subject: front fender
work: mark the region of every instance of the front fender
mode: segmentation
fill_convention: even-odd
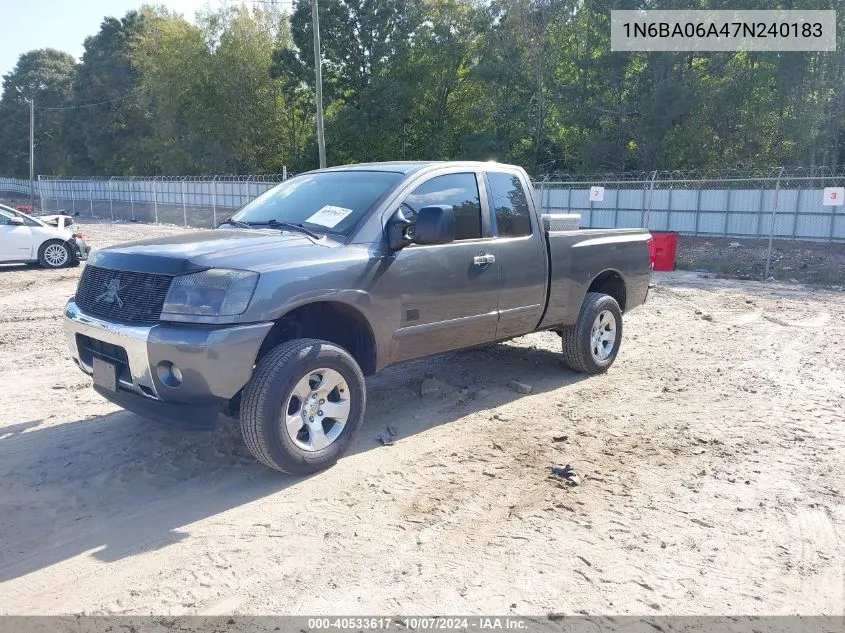
[[[368,313],[372,310],[373,301],[369,293],[363,290],[345,289],[321,289],[301,293],[291,297],[268,314],[268,320],[276,320],[296,309],[305,305],[323,302],[330,302],[344,304],[362,313],[366,319],[370,321]]]

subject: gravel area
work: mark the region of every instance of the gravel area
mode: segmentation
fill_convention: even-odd
[[[0,533],[0,614],[204,614],[336,613],[351,614],[841,614],[845,611],[845,496],[845,380],[840,343],[845,337],[845,293],[796,284],[744,282],[685,272],[658,274],[647,304],[626,315],[623,349],[609,374],[587,378],[562,368],[559,337],[552,333],[533,334],[507,343],[390,368],[368,380],[368,414],[351,452],[329,471],[305,478],[289,478],[258,465],[244,447],[236,425],[222,424],[213,432],[172,431],[120,410],[98,396],[69,359],[61,327],[61,309],[83,269],[47,270],[3,265],[0,269]],[[81,229],[93,247],[184,229],[136,224],[85,223]],[[550,475],[551,465],[570,465],[581,485]],[[391,447],[377,443],[389,424],[399,435]]]

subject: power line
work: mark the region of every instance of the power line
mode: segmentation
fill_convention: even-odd
[[[5,119],[7,121],[13,124],[14,125],[24,124],[25,122],[23,118],[19,115],[13,115],[15,116],[10,116]],[[26,124],[28,124],[28,121],[26,121]]]
[[[250,0],[253,5],[263,4],[267,5],[284,7],[288,6],[292,8],[293,0]]]
[[[60,111],[95,107],[127,99],[135,96],[144,90],[140,88],[124,96],[100,102],[75,106],[57,107],[36,107],[40,110]]]

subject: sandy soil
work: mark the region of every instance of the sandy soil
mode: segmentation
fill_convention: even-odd
[[[845,377],[840,352],[845,333],[845,294],[798,286],[701,278],[693,273],[661,274],[646,306],[627,315],[621,356],[608,375],[586,379],[561,367],[558,336],[538,333],[513,342],[396,367],[368,380],[369,415],[351,453],[332,470],[307,478],[289,478],[263,468],[251,458],[232,424],[209,433],[173,432],[118,409],[97,396],[67,356],[59,314],[82,269],[52,271],[0,266],[0,613],[191,614],[343,613],[686,614],[842,614],[845,609],[845,498]],[[82,229],[94,247],[176,227],[87,224]],[[550,464],[572,464],[582,483],[572,488],[548,476]],[[389,448],[376,443],[390,423],[400,438]],[[420,382],[435,376],[440,392],[420,397]],[[534,386],[531,395],[517,394],[506,385],[515,379]]]

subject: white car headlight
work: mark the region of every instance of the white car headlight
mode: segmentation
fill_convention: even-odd
[[[245,311],[253,295],[259,276],[257,272],[217,268],[179,276],[173,279],[165,300],[162,313],[210,316],[229,316],[241,314]]]

